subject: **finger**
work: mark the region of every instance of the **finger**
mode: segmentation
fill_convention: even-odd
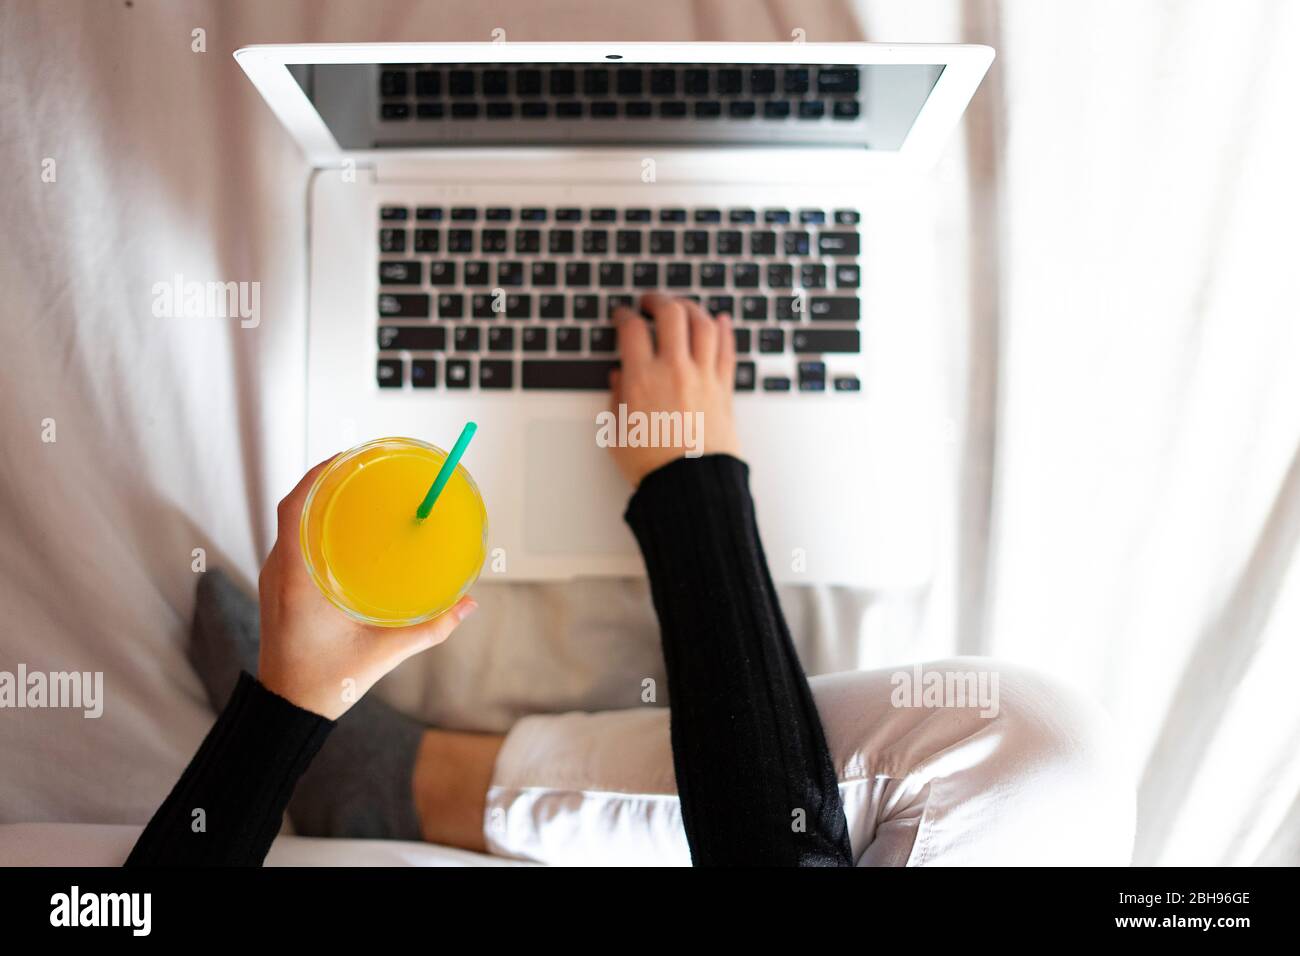
[[[277,510],[277,540],[297,540],[299,519],[307,496],[316,479],[338,455],[334,455],[319,463],[307,472],[288,495],[280,501]]]
[[[717,371],[727,389],[734,388],[734,382],[736,363],[736,350],[735,335],[731,316],[727,313],[720,313],[717,319],[718,332]]]
[[[622,378],[620,370],[614,369],[610,371],[610,395],[611,399],[610,404],[612,411],[617,409],[622,400]]]
[[[439,644],[449,638],[459,625],[476,611],[479,605],[473,598],[467,595],[441,615],[423,624],[405,628],[394,629],[388,650],[393,656],[389,665],[390,669],[415,654]]]
[[[643,297],[642,306],[654,316],[656,331],[657,353],[660,358],[676,361],[682,361],[689,358],[689,334],[686,313],[681,301],[659,294],[652,293]]]
[[[718,352],[718,329],[715,322],[701,306],[689,300],[681,300],[688,315],[691,355],[698,366],[711,371],[716,367]]]
[[[653,348],[647,323],[640,315],[625,307],[619,307],[614,314],[616,324],[619,351],[623,370],[628,371],[636,370],[648,364],[653,358]]]

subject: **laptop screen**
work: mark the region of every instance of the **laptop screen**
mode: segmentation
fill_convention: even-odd
[[[294,65],[289,68],[343,150],[468,145],[637,145],[836,146],[888,151],[899,150],[943,70],[943,65],[746,64],[441,63],[437,64],[332,64]]]

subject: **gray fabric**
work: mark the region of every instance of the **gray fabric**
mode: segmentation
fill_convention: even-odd
[[[421,833],[413,802],[411,775],[424,727],[368,694],[344,715],[299,782],[289,805],[289,816],[300,835],[380,839],[420,840]],[[214,570],[199,577],[189,657],[202,681],[214,710],[220,710],[229,698],[242,669],[256,676],[259,639],[258,604],[224,574]]]

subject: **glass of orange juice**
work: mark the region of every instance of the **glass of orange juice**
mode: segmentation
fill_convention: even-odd
[[[310,575],[327,598],[348,615],[369,625],[400,627],[422,623],[448,610],[469,590],[478,577],[486,555],[488,519],[480,491],[463,464],[458,464],[426,519],[418,520],[415,513],[448,454],[444,450],[418,439],[394,437],[369,441],[339,455],[315,481],[305,502],[300,527],[300,545]]]

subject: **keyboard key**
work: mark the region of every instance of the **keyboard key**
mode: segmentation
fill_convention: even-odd
[[[479,362],[479,388],[484,389],[509,389],[513,387],[513,376],[514,364],[512,360],[490,359],[484,359]]]
[[[404,383],[404,369],[403,362],[399,359],[388,359],[382,358],[377,361],[376,376],[378,386],[382,388],[401,388]]]
[[[735,348],[737,353],[743,354],[751,352],[751,341],[752,337],[751,330],[747,328],[735,328],[734,331]]]
[[[802,303],[797,296],[778,296],[775,301],[775,318],[779,321],[799,321],[806,304]]]
[[[446,329],[436,326],[378,326],[378,348],[382,351],[442,351],[446,346]]]
[[[784,376],[768,376],[763,379],[762,385],[764,391],[771,392],[788,392],[791,388],[791,382],[789,378]]]
[[[465,222],[470,222],[477,221],[478,217],[478,210],[474,207],[452,207],[450,217],[452,221]]]
[[[451,107],[451,114],[453,118],[460,119],[470,119],[478,117],[479,113],[479,107],[477,103],[473,102],[454,102]],[[449,387],[454,387],[448,381]]]
[[[583,231],[582,238],[582,250],[584,255],[603,255],[608,252],[609,244],[609,231],[601,229],[588,229]]]
[[[717,93],[722,96],[736,96],[742,92],[742,70],[734,68],[722,68],[717,71],[716,82]]]
[[[541,231],[534,229],[518,229],[515,234],[514,252],[519,255],[530,255],[540,253],[541,249]]]
[[[759,266],[753,263],[736,263],[733,267],[733,284],[738,288],[757,288],[759,284],[760,273]]]
[[[542,351],[547,351],[549,347],[549,328],[542,326],[530,326],[521,328],[522,338],[522,350],[527,352]]]
[[[378,277],[380,285],[419,285],[422,281],[422,264],[417,261],[381,261],[378,266]]]
[[[852,225],[860,222],[860,215],[858,211],[841,209],[834,212],[834,223],[841,225]]]
[[[503,229],[484,229],[480,236],[480,250],[485,255],[506,253],[507,249],[507,231]]]
[[[728,103],[728,114],[731,118],[740,119],[744,119],[753,118],[756,114],[757,110],[757,106],[755,102],[747,100],[735,100]]]
[[[473,294],[471,301],[471,316],[476,319],[492,319],[496,317],[497,299],[495,295],[486,293]]]
[[[757,220],[756,212],[752,209],[731,209],[728,213],[728,222],[732,224],[754,224]]]
[[[766,279],[768,287],[776,289],[793,288],[793,267],[787,263],[772,263],[766,267]]]
[[[643,262],[633,263],[632,272],[632,286],[639,288],[656,288],[659,284],[659,268],[657,263]]]
[[[725,313],[735,316],[735,301],[733,296],[727,295],[709,296],[705,303],[706,310],[715,317],[720,314]]]
[[[474,95],[475,89],[475,81],[474,72],[467,70],[451,70],[448,77],[448,92],[453,97],[470,97]]]
[[[650,209],[646,208],[630,208],[625,211],[625,221],[629,223],[648,223],[652,221],[652,213]]]
[[[709,70],[700,68],[683,70],[683,89],[685,94],[689,96],[704,96],[709,94]]]
[[[793,334],[793,350],[797,353],[855,353],[860,351],[860,338],[858,330],[796,329]]]
[[[709,250],[709,232],[702,230],[688,230],[682,233],[682,252],[686,255],[707,255]]]
[[[860,284],[860,268],[855,265],[840,265],[838,264],[834,267],[835,271],[835,280],[837,288],[858,288]]]
[[[573,319],[584,321],[595,320],[599,318],[599,304],[597,295],[580,294],[573,297]]]
[[[692,266],[688,263],[671,263],[666,266],[666,285],[671,288],[684,288],[692,285]]]
[[[609,388],[609,372],[618,367],[618,362],[607,360],[535,360],[525,359],[522,363],[522,384],[525,389],[602,390]]]
[[[465,302],[463,293],[441,293],[438,297],[438,314],[441,319],[459,319],[464,317]]]
[[[562,101],[555,104],[555,112],[557,118],[566,119],[580,118],[583,113],[583,103],[574,101]]]
[[[472,362],[468,359],[447,359],[446,364],[446,387],[452,389],[469,389],[471,380]]]
[[[811,319],[815,321],[857,322],[860,317],[860,300],[855,296],[834,297],[828,296],[816,296],[811,299],[809,311]]]
[[[785,71],[783,88],[786,93],[795,94],[802,94],[809,91],[809,69],[801,67],[788,67]]]
[[[416,219],[420,221],[441,221],[443,218],[443,209],[440,207],[418,207],[416,211]]]
[[[525,293],[513,293],[505,296],[505,315],[507,319],[519,320],[532,318],[532,295]]]
[[[447,233],[447,253],[469,253],[473,251],[474,234],[472,229],[457,228],[459,229],[449,229]]]
[[[583,91],[586,96],[593,97],[602,97],[608,95],[610,88],[610,70],[602,68],[588,68],[583,70]]]
[[[818,119],[825,116],[825,102],[818,100],[806,100],[799,103],[798,115],[800,119]]]
[[[606,296],[606,317],[612,320],[614,312],[620,308],[634,309],[634,296],[625,294],[611,294]]]
[[[440,102],[419,102],[416,108],[417,116],[421,119],[440,119],[444,117],[445,113],[444,105]]]
[[[378,311],[380,316],[386,317],[409,318],[430,318],[430,297],[426,294],[406,294],[380,293],[378,297]]]
[[[855,392],[860,391],[861,387],[859,379],[855,376],[839,376],[834,379],[834,391]]]
[[[644,82],[644,75],[641,69],[635,68],[624,68],[616,71],[616,77],[615,88],[618,95],[628,97],[642,95]]]
[[[738,361],[736,366],[734,383],[736,391],[753,391],[755,387],[756,372],[755,363],[751,361]]]
[[[546,294],[539,297],[538,317],[542,319],[561,319],[565,317],[565,296],[561,294]]]
[[[809,233],[802,231],[789,231],[784,233],[783,242],[784,251],[786,255],[808,255],[810,251],[810,238]]]
[[[572,254],[575,249],[575,231],[565,229],[552,229],[548,236],[548,249],[551,254]]]
[[[764,328],[759,330],[758,341],[760,353],[779,353],[784,351],[785,341],[785,335],[783,329],[773,328]]]
[[[381,107],[381,119],[388,121],[409,119],[411,112],[409,104],[402,102],[396,102],[394,103],[384,103]]]
[[[620,255],[632,256],[641,254],[642,244],[642,233],[638,230],[619,230],[616,234],[615,251]]]
[[[660,116],[664,118],[682,118],[686,116],[688,112],[688,103],[679,100],[661,101],[659,108]]]
[[[439,251],[440,232],[436,229],[428,229],[423,228],[415,230],[414,251],[418,253],[434,253]]]
[[[488,102],[485,107],[485,115],[490,119],[508,119],[513,117],[514,113],[514,107],[512,103],[504,102]]]
[[[589,335],[589,347],[592,352],[615,352],[617,347],[617,337],[615,329],[609,325],[591,327]]]
[[[694,109],[695,117],[703,119],[711,119],[720,117],[722,113],[722,103],[712,100],[703,100],[695,102]]]
[[[835,119],[844,120],[856,119],[860,114],[860,104],[855,100],[838,100],[833,103],[832,111],[832,115]]]
[[[649,251],[651,255],[674,255],[676,246],[675,233],[668,230],[651,230],[649,237]]]
[[[776,91],[776,75],[775,70],[768,68],[755,68],[750,70],[750,92],[754,95],[769,95]]]
[[[406,96],[408,92],[408,75],[405,71],[393,70],[383,70],[380,76],[380,93],[382,97],[397,97]]]
[[[741,303],[741,316],[744,320],[755,321],[768,319],[768,303],[766,297],[753,295],[742,296]],[[780,330],[764,330],[764,332],[770,331],[780,334]]]
[[[716,234],[715,247],[717,255],[740,255],[743,251],[743,241],[742,232],[735,230],[721,230]]]
[[[788,209],[768,209],[764,211],[764,222],[770,224],[788,224],[791,220],[791,215]]]
[[[524,281],[524,271],[523,264],[518,262],[508,262],[504,261],[497,264],[497,284],[503,287],[509,286],[513,287],[522,286]]]
[[[671,96],[675,94],[677,77],[674,69],[650,69],[649,89],[652,95],[659,96]]]
[[[472,326],[459,326],[454,329],[454,350],[458,352],[477,352],[480,347],[480,328]],[[437,331],[443,331],[440,327]]]
[[[800,209],[798,215],[798,221],[802,224],[824,224],[826,220],[826,215],[824,210],[816,209]]]
[[[482,261],[469,261],[464,264],[464,284],[468,286],[485,286],[491,284],[491,271],[489,263]]]
[[[726,265],[719,263],[702,263],[699,268],[699,277],[701,288],[714,288],[726,286]]]
[[[541,69],[518,69],[515,74],[515,83],[516,95],[520,97],[535,97],[541,95],[543,86]]]
[[[625,285],[625,268],[622,262],[601,262],[598,267],[599,285],[603,288],[617,288]]]
[[[824,363],[819,361],[806,361],[798,363],[798,386],[800,391],[825,391],[826,385],[826,368]]]
[[[771,231],[756,231],[750,234],[750,250],[752,255],[760,255],[764,256],[775,255],[776,251],[776,233]]]
[[[685,223],[687,220],[686,210],[679,208],[665,208],[660,210],[659,219],[660,223]]]
[[[567,207],[563,207],[556,210],[555,218],[557,222],[581,222],[583,214],[581,208]]]
[[[457,272],[456,263],[443,261],[430,262],[430,274],[429,279],[431,286],[456,285],[456,276]]]
[[[764,103],[763,112],[764,118],[769,119],[784,119],[789,117],[791,113],[791,105],[789,101],[779,100],[769,100]]]
[[[515,327],[495,325],[488,327],[488,352],[510,352],[514,350],[515,332]]]
[[[536,287],[556,286],[558,280],[558,268],[556,262],[532,262],[531,267],[531,284]]]
[[[411,363],[411,385],[416,388],[432,388],[437,386],[437,361],[433,359],[413,359]]]
[[[407,230],[401,229],[386,228],[379,231],[379,249],[381,253],[402,253],[406,252],[407,236]]]
[[[849,94],[858,92],[860,84],[859,70],[855,67],[823,67],[818,71],[817,86],[818,93],[840,93]]]
[[[548,218],[548,213],[547,209],[538,207],[526,207],[520,210],[520,220],[530,222],[545,222]]]
[[[485,210],[484,216],[487,221],[500,222],[510,222],[513,218],[513,213],[512,209],[505,207],[490,207]]]
[[[572,96],[576,91],[576,71],[569,69],[555,69],[550,72],[549,81],[549,91],[552,96]]]
[[[818,236],[818,249],[820,254],[828,256],[857,256],[860,251],[860,238],[858,232],[821,232]]]
[[[496,69],[483,70],[482,77],[482,89],[484,97],[505,97],[509,91],[508,74],[506,70]]]
[[[800,268],[800,285],[806,289],[824,289],[827,284],[827,267],[820,264],[802,264]]]
[[[582,350],[582,331],[581,327],[561,326],[555,329],[555,347],[557,351],[566,352],[577,352]]]

